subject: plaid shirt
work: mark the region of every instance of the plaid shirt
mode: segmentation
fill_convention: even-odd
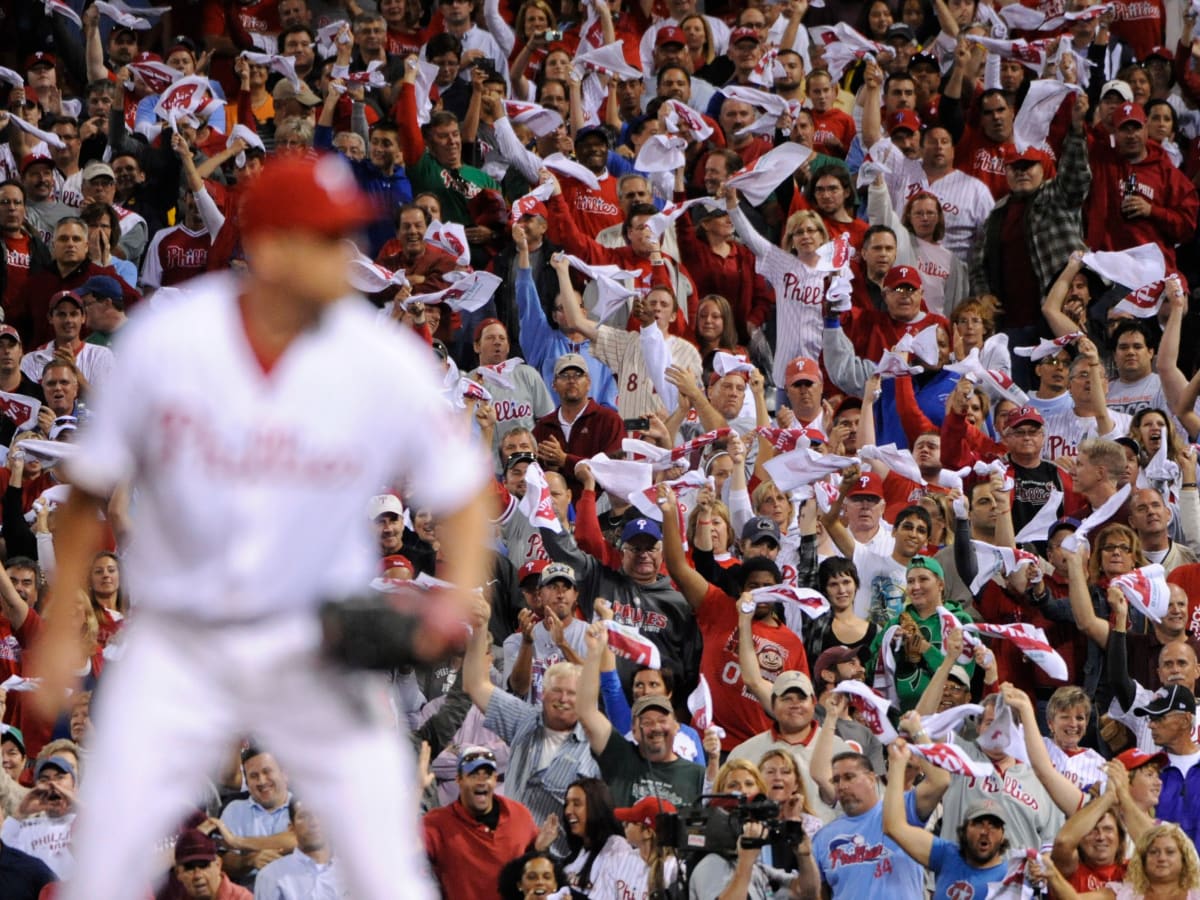
[[[553,759],[542,760],[544,723],[541,709],[500,690],[494,690],[489,702],[484,724],[509,744],[511,753],[505,778],[504,795],[526,805],[540,826],[551,812],[561,817],[567,788],[580,777],[600,777],[599,768],[591,753],[590,746],[581,724],[577,724]],[[565,838],[561,834],[553,847],[557,851],[566,852]]]
[[[1043,183],[1026,204],[1024,219],[1026,248],[1043,295],[1058,275],[1073,251],[1087,249],[1082,237],[1083,227],[1081,210],[1091,185],[1091,174],[1084,135],[1071,130],[1064,140],[1056,177]],[[1001,248],[1001,234],[1009,198],[999,200],[985,222],[983,230],[976,244],[970,268],[970,286],[973,294],[998,294],[1003,281],[1001,272],[1006,263]],[[1010,298],[1005,298],[1007,305],[1024,302],[1040,305],[1042,298]]]

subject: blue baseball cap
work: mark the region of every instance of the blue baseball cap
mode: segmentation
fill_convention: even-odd
[[[486,747],[476,745],[464,748],[459,755],[458,764],[458,773],[464,775],[468,775],[484,767],[489,767],[494,771],[498,770],[496,758],[492,750]]]
[[[620,537],[623,544],[639,536],[650,536],[656,541],[662,540],[662,532],[658,523],[651,519],[641,517],[627,523],[624,527]]]
[[[107,299],[119,299],[123,297],[123,291],[117,279],[104,275],[96,275],[91,277],[75,290],[80,296],[89,295]]]

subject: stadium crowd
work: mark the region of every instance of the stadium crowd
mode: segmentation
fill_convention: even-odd
[[[420,749],[421,825],[431,872],[445,898],[720,898],[1200,898],[1200,492],[1200,334],[1189,285],[1199,280],[1200,34],[1196,6],[1158,0],[710,0],[316,0],[183,0],[107,2],[0,0],[0,417],[3,571],[0,575],[0,898],[48,898],[71,873],[76,788],[88,771],[91,696],[121,656],[122,627],[139,596],[122,578],[123,538],[139,499],[119,490],[107,506],[108,542],[77,605],[79,682],[68,717],[47,721],[31,701],[45,587],[55,568],[55,511],[71,488],[58,478],[93,391],[111,372],[128,316],[179,301],[195,276],[244,268],[240,196],[280,156],[338,154],[377,215],[344,254],[351,284],[378,308],[379,328],[417,332],[470,439],[493,451],[495,539],[463,652],[438,666],[393,672],[389,696],[398,734]],[[160,898],[346,897],[338,854],[271,748],[231,733],[229,758],[177,835],[162,835]],[[399,485],[382,485],[363,513],[379,542],[378,591],[438,588],[440,524]],[[388,416],[387,385],[363,385]]]

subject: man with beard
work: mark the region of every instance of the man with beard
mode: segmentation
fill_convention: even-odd
[[[579,684],[577,705],[579,721],[583,725],[602,777],[609,783],[616,806],[629,807],[647,795],[659,797],[679,806],[697,802],[704,789],[705,768],[681,758],[675,753],[674,742],[679,726],[669,699],[664,696],[647,694],[636,701],[632,708],[633,735],[636,743],[632,744],[622,736],[599,707],[600,667],[606,648],[606,626],[600,621],[589,626],[586,637],[588,650]]]
[[[457,782],[460,790],[457,802],[431,810],[423,820],[426,849],[431,866],[445,897],[494,897],[500,870],[505,864],[530,849],[538,837],[538,832],[529,810],[519,802],[497,794],[497,765],[494,753],[485,747],[469,745],[459,755]],[[486,629],[478,628],[475,634],[486,634]]]
[[[963,890],[968,885],[975,890],[974,896],[986,896],[990,882],[1001,880],[1006,872],[1008,844],[1004,811],[992,800],[977,800],[969,806],[959,827],[957,843],[935,836],[921,827],[909,823],[906,818],[903,792],[906,768],[913,758],[911,749],[901,740],[889,746],[889,774],[883,802],[883,825],[885,835],[895,841],[915,862],[932,870],[936,878],[934,895],[940,897],[972,896]]]
[[[545,677],[560,661],[580,665],[586,650],[583,635],[587,625],[577,616],[578,594],[574,571],[563,563],[552,563],[541,571],[538,583],[537,614],[527,608],[519,613],[520,631],[506,640],[504,666],[505,682],[513,693],[533,704],[541,703],[546,687]]]
[[[549,667],[544,674],[538,703],[528,703],[493,685],[488,676],[489,635],[486,628],[477,628],[470,639],[463,662],[463,689],[484,716],[484,725],[508,743],[511,751],[505,782],[506,795],[526,807],[536,821],[548,829],[557,824],[557,811],[562,809],[568,787],[579,778],[597,776],[600,770],[590,751],[588,737],[580,723],[577,698],[580,685],[579,665],[561,661]],[[559,838],[559,848],[566,848],[565,838]],[[482,602],[478,615],[482,619],[484,612]],[[557,572],[550,580],[563,577]]]

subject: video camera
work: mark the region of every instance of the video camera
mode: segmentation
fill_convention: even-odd
[[[712,853],[728,856],[736,856],[743,827],[747,822],[761,822],[767,826],[762,839],[746,839],[743,844],[746,848],[770,845],[790,847],[802,840],[804,833],[801,821],[781,820],[779,804],[762,795],[748,800],[744,795],[732,793],[703,795],[698,804],[680,807],[677,812],[660,814],[655,822],[659,845],[675,849],[677,853],[695,858]],[[705,806],[704,799],[713,801]]]

